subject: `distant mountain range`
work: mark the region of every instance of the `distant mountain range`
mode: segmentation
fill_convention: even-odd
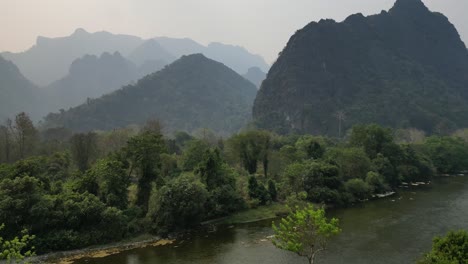
[[[165,63],[157,64],[145,64],[139,67],[132,62],[122,57],[120,53],[116,52],[114,54],[104,53],[99,57],[92,55],[87,55],[74,61],[71,65],[68,75],[45,88],[45,90],[50,97],[48,111],[56,111],[59,109],[65,109],[76,106],[85,102],[89,98],[96,98],[108,93],[112,92],[139,79],[144,76],[162,69]],[[155,62],[151,60],[145,63]]]
[[[237,131],[249,121],[251,116],[251,109],[257,90],[253,84],[223,64],[207,58],[201,54],[196,54],[182,57],[162,70],[147,76],[140,80],[136,84],[126,86],[119,90],[96,99],[89,100],[80,106],[58,113],[49,114],[45,120],[44,127],[50,127],[63,126],[76,131],[101,130],[106,130],[134,124],[141,124],[150,119],[159,119],[168,132],[179,130],[191,132],[201,128],[208,128],[222,135],[227,135]]]
[[[352,15],[340,23],[330,20],[322,20],[318,23],[312,22],[294,34],[269,72],[258,93],[253,110],[255,121],[259,127],[274,130],[281,133],[296,132],[338,136],[340,124],[343,131],[355,124],[373,122],[392,127],[414,127],[430,133],[447,133],[455,129],[468,127],[468,52],[456,29],[444,15],[430,11],[421,0],[398,0],[388,12],[384,11],[377,15],[365,17],[361,14]]]
[[[22,75],[18,68],[11,62],[5,59],[0,56],[0,122],[4,122],[8,118],[12,118],[17,114],[24,111],[30,113],[34,118],[39,119],[41,110],[44,105],[43,96],[40,90]]]
[[[6,59],[15,63],[23,74],[34,83],[40,86],[46,86],[65,77],[70,66],[73,61],[86,55],[94,55],[98,56],[105,52],[111,53],[118,52],[124,57],[135,63],[137,67],[149,63],[160,62],[170,63],[183,55],[202,53],[208,57],[221,62],[239,73],[244,73],[251,67],[257,66],[264,71],[268,70],[269,66],[262,57],[250,53],[242,47],[215,43],[204,46],[190,39],[181,39],[162,37],[146,40],[131,35],[120,35],[104,32],[89,33],[82,29],[78,29],[71,35],[66,37],[54,38],[38,37],[35,45],[26,51],[18,53],[5,52],[0,54]]]
[[[248,70],[244,75],[243,73],[243,77],[255,84],[259,89],[263,81],[266,77],[266,73],[261,70],[260,68],[256,67],[252,67],[248,69]]]

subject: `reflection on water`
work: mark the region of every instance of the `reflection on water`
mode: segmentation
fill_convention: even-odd
[[[381,263],[390,264],[412,263],[424,252],[429,251],[433,236],[443,234],[452,229],[468,228],[468,177],[453,177],[455,178],[440,179],[432,186],[419,187],[406,191],[402,191],[399,195],[383,200],[367,203],[356,207],[331,211],[330,215],[340,218],[343,233],[331,243],[330,250],[319,257],[318,263],[369,264]],[[166,246],[140,249],[136,249],[100,259],[85,259],[75,262],[75,264],[180,264],[192,263],[207,264],[255,264],[259,263],[280,264],[307,263],[307,261],[291,253],[276,249],[265,237],[272,235],[271,221],[264,221],[254,224],[240,225],[232,228],[224,227],[212,232],[194,234],[192,238]]]

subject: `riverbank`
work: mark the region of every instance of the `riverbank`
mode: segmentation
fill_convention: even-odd
[[[55,252],[31,258],[29,262],[33,264],[37,263],[52,264],[52,263],[59,264],[71,264],[80,259],[89,258],[95,258],[93,259],[101,258],[116,254],[129,250],[140,248],[160,246],[171,244],[175,242],[175,240],[167,239],[162,239],[159,237],[146,234],[127,240],[115,243],[94,246],[82,249],[67,251]]]
[[[130,250],[140,248],[159,246],[171,244],[175,242],[175,240],[169,239],[162,239],[157,236],[153,236],[149,234],[146,234],[119,242],[103,245],[92,246],[87,248],[74,250],[51,253],[35,257],[29,260],[32,264],[41,263],[50,264],[54,263],[61,264],[71,264],[78,260],[88,258],[98,259]],[[285,204],[274,203],[272,204],[242,211],[221,219],[211,221],[207,224],[214,225],[229,225],[242,224],[256,222],[263,220],[276,218],[276,217],[287,214],[288,210]]]
[[[289,212],[287,206],[283,204],[279,203],[274,203],[264,206],[260,206],[254,209],[250,209],[243,211],[235,213],[223,219],[216,223],[217,224],[233,225],[238,224],[242,224],[256,222],[264,220],[276,218],[276,217],[285,215]]]

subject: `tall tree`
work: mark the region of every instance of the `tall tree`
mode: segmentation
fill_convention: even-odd
[[[329,220],[326,218],[324,209],[319,209],[315,210],[312,205],[310,205],[303,209],[296,208],[296,210],[290,213],[287,217],[282,219],[278,226],[273,224],[275,235],[273,239],[273,244],[277,247],[284,250],[290,251],[307,258],[310,264],[313,264],[318,253],[322,251],[326,250],[331,237],[338,235],[341,231],[338,225],[339,223],[338,219],[334,218]]]
[[[88,169],[91,162],[94,159],[97,152],[97,136],[93,131],[88,133],[81,133],[73,135],[71,139],[70,138],[72,156],[78,168],[81,172],[85,172]]]
[[[32,153],[37,143],[38,137],[38,132],[33,123],[29,117],[26,113],[22,112],[15,117],[15,122],[14,126],[16,138],[18,146],[20,158],[22,159],[28,154]]]
[[[133,137],[130,139],[125,149],[126,155],[130,162],[130,176],[134,170],[137,170],[139,175],[138,184],[137,204],[141,206],[146,212],[148,208],[148,202],[153,182],[157,179],[160,172],[161,164],[161,159],[160,154],[164,152],[165,148],[165,143],[161,134],[149,131],[144,131],[143,133]]]
[[[237,155],[245,169],[251,174],[257,173],[257,166],[259,161],[263,163],[264,174],[267,178],[269,158],[271,145],[271,135],[266,131],[247,131],[249,132],[242,133],[232,137],[229,142],[232,150]]]
[[[2,139],[2,141],[1,145],[3,148],[4,161],[8,163],[10,160],[12,145],[12,123],[11,119],[7,119],[5,123],[5,125],[0,126],[0,135]]]

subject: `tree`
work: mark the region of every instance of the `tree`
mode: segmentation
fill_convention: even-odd
[[[312,205],[309,205],[303,209],[297,208],[286,217],[282,218],[278,226],[273,223],[273,227],[275,234],[273,240],[273,244],[277,247],[281,249],[293,252],[308,259],[309,264],[313,264],[318,253],[327,249],[330,238],[337,235],[341,232],[338,219],[334,218],[328,220],[325,215],[325,211],[323,208],[315,210]]]
[[[129,175],[131,175],[134,169],[137,169],[139,174],[138,185],[137,204],[141,206],[146,213],[148,206],[148,202],[150,195],[153,182],[157,180],[161,166],[161,159],[160,154],[164,153],[165,143],[161,134],[148,131],[141,134],[131,138],[128,143],[125,149],[126,155],[130,162],[130,170]]]
[[[93,175],[97,182],[98,188],[98,197],[109,206],[124,209],[127,207],[128,199],[128,188],[130,184],[130,179],[125,170],[125,166],[120,161],[110,158],[100,160],[86,173]]]
[[[148,217],[152,221],[153,225],[152,229],[161,233],[165,233],[198,225],[205,215],[205,206],[208,196],[205,186],[192,175],[182,175],[168,183],[158,190],[154,190],[152,194],[149,208]]]
[[[12,142],[12,123],[11,119],[7,119],[5,125],[0,126],[0,135],[2,138],[1,146],[3,147],[4,159],[5,162],[9,163],[11,158]]]
[[[81,172],[85,172],[88,169],[91,162],[94,158],[97,152],[97,135],[92,132],[87,133],[81,133],[73,135],[70,140],[71,146],[70,150],[71,150],[72,157],[76,164],[78,168]]]
[[[38,133],[31,120],[26,113],[22,112],[15,117],[15,123],[14,128],[19,151],[20,158],[24,158],[27,153],[26,152],[32,153],[37,143],[38,137]]]
[[[380,153],[388,157],[388,153],[390,147],[395,144],[392,132],[389,128],[384,128],[376,124],[369,125],[357,125],[353,126],[350,138],[350,145],[354,147],[362,147],[370,158],[373,159]]]
[[[10,240],[8,240],[0,236],[0,260],[6,260],[8,264],[11,263],[23,263],[23,261],[26,257],[30,257],[35,255],[34,251],[34,247],[28,246],[35,237],[34,235],[29,235],[27,231],[23,229],[21,237],[17,236]],[[5,225],[1,224],[0,227],[0,231],[4,230]]]
[[[435,237],[433,241],[432,250],[423,257],[417,264],[468,264],[468,232],[461,230],[459,231],[451,231],[444,237]]]
[[[263,184],[259,183],[258,182],[255,176],[250,176],[248,183],[248,187],[249,197],[252,199],[258,199],[261,205],[264,205],[271,201],[270,193],[268,191]]]
[[[455,173],[459,172],[468,168],[468,162],[466,158],[468,155],[468,148],[466,143],[460,138],[446,137],[433,136],[428,138],[425,142],[423,147],[425,152],[429,157],[432,161],[435,167],[439,173]]]
[[[271,135],[266,131],[249,131],[233,136],[228,142],[231,148],[249,174],[253,174],[257,172],[257,166],[259,161],[263,163],[264,176],[267,177],[268,173],[268,169],[269,157],[271,145]]]

